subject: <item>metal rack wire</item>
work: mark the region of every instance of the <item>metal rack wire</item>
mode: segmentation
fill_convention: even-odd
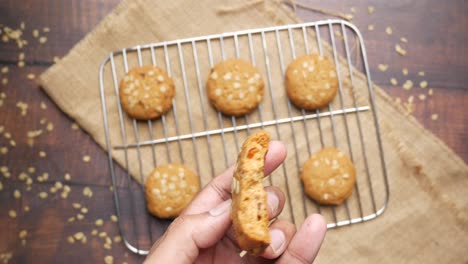
[[[170,222],[149,216],[145,210],[144,191],[142,185],[131,178],[131,174],[142,183],[149,169],[164,163],[181,162],[196,170],[203,185],[234,161],[240,143],[255,129],[268,129],[274,138],[291,143],[289,147],[291,155],[277,175],[268,178],[270,184],[279,185],[288,197],[284,215],[298,226],[309,213],[320,212],[328,219],[328,229],[371,220],[382,214],[387,205],[389,193],[386,168],[373,90],[365,48],[361,34],[353,24],[339,20],[323,21],[250,30],[143,45],[112,52],[102,63],[99,76],[103,116],[110,172],[114,189],[114,202],[123,241],[131,251],[140,254],[147,254],[151,245],[164,231]],[[259,68],[266,80],[265,98],[255,113],[241,118],[223,116],[208,104],[204,90],[205,77],[214,64],[229,57],[245,58]],[[343,205],[335,207],[319,206],[305,196],[297,176],[304,161],[315,151],[326,146],[334,146],[348,153],[358,170],[358,176],[354,194]],[[146,64],[157,65],[165,69],[176,82],[177,94],[173,101],[173,109],[159,119],[140,122],[130,118],[122,111],[118,94],[118,80],[132,67]],[[308,54],[313,52],[332,58],[335,64],[339,85],[339,92],[333,103],[324,109],[311,112],[294,108],[284,94],[283,77],[287,64],[301,54]],[[122,167],[116,166],[114,158]]]

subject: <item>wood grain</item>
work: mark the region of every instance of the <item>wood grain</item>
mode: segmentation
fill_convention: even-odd
[[[117,225],[109,220],[114,211],[106,153],[96,145],[91,138],[80,130],[71,129],[72,121],[61,112],[34,81],[25,77],[31,73],[38,75],[53,63],[53,56],[63,56],[103,18],[117,4],[117,0],[102,1],[98,0],[67,1],[57,0],[26,0],[21,2],[7,0],[0,2],[0,23],[17,29],[22,21],[26,24],[26,37],[30,44],[21,50],[26,55],[26,68],[16,67],[20,50],[12,43],[0,43],[0,67],[9,66],[9,73],[0,76],[9,80],[6,86],[0,84],[0,92],[4,92],[7,97],[0,109],[0,124],[5,130],[0,139],[0,147],[8,146],[8,154],[0,156],[0,166],[9,167],[11,178],[0,177],[3,187],[0,193],[0,235],[0,253],[13,252],[12,263],[86,263],[103,262],[105,255],[114,255],[114,263],[138,263],[144,259],[129,252],[122,243],[113,243],[111,250],[103,248],[103,239],[89,234],[94,229],[107,232],[111,237],[118,235]],[[304,2],[311,5],[349,13],[352,6],[357,10],[354,21],[363,33],[370,62],[372,79],[391,95],[406,101],[410,95],[415,97],[415,117],[430,131],[434,133],[466,161],[468,161],[468,118],[465,110],[468,103],[468,52],[467,47],[468,30],[467,5],[461,0],[446,2],[434,0],[426,1],[404,0],[372,2],[376,11],[371,16],[367,12],[368,1],[326,1],[313,0]],[[38,192],[49,190],[58,180],[70,186],[72,191],[66,200],[57,195],[51,195],[46,199],[38,199]],[[90,210],[83,219],[69,224],[66,220],[79,212],[70,205],[76,201]],[[19,180],[19,173],[27,171],[28,167],[34,167],[37,171],[30,175],[34,180],[31,191],[26,191],[25,183]],[[430,86],[425,89],[415,87],[409,91],[403,90],[400,84],[409,79],[419,82],[426,79]],[[48,41],[41,45],[31,34],[32,29],[48,27],[52,30],[46,34]],[[77,232],[84,232],[88,239],[87,244],[68,244],[67,237]],[[408,38],[408,44],[402,44],[408,51],[408,56],[402,57],[396,54],[394,48],[400,37]],[[299,8],[298,15],[305,21],[312,21],[325,17]],[[27,144],[27,131],[42,129],[44,133],[36,139],[33,147]],[[22,117],[16,105],[19,100],[28,104],[28,114]],[[19,230],[29,230],[24,247],[18,237]],[[426,93],[431,87],[435,94],[423,101],[417,98],[420,93]],[[49,133],[40,122],[44,117],[55,126]],[[92,188],[93,198],[87,198],[82,193],[85,186]],[[16,147],[10,146],[10,139],[4,137],[4,132],[9,132],[16,143]],[[37,183],[37,176],[49,173],[49,180]],[[380,63],[389,65],[388,71],[382,72],[376,68]],[[13,199],[13,190],[21,190],[21,199]],[[398,78],[400,85],[395,87],[390,84],[390,78]],[[14,220],[8,216],[9,210],[16,210],[18,215]],[[96,227],[94,223],[98,219],[106,220],[103,227]],[[384,31],[387,26],[392,26],[393,34],[388,36]],[[90,155],[90,163],[82,162],[83,155]],[[72,179],[68,182],[64,180],[65,173],[70,173]],[[376,25],[374,31],[367,31],[368,24]],[[31,206],[31,212],[22,212],[25,205]],[[402,67],[409,70],[409,76],[402,75]],[[39,158],[39,151],[47,152],[47,157]],[[438,114],[438,121],[431,120],[431,114]],[[417,71],[424,71],[426,76],[418,76]],[[41,109],[41,101],[46,105],[46,109]]]

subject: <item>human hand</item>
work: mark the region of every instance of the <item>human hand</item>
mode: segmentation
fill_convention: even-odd
[[[307,217],[298,232],[292,223],[282,220],[275,221],[270,225],[271,244],[260,257],[246,255],[242,259],[239,255],[240,250],[236,242],[230,219],[231,193],[230,189],[234,167],[230,167],[229,169],[211,181],[194,199],[179,217],[175,219],[161,238],[154,244],[144,263],[168,263],[173,264],[184,263],[221,263],[225,264],[236,263],[312,263],[318,253],[326,231],[326,223],[321,215],[315,214]],[[265,175],[269,175],[274,170],[283,162],[286,156],[286,148],[281,142],[273,141],[269,144],[269,149],[265,158]],[[281,190],[273,186],[266,187],[269,207],[268,211],[270,219],[277,217],[283,209],[285,198]]]

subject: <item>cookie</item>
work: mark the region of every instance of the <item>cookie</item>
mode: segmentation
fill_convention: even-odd
[[[212,68],[207,82],[207,91],[208,97],[212,105],[219,111],[227,115],[240,116],[250,113],[256,108],[263,98],[264,92],[264,83],[257,68],[248,62],[240,59],[230,59],[221,62]]]
[[[259,255],[267,248],[270,243],[270,238],[268,226],[269,222],[267,210],[267,194],[263,187],[264,173],[264,161],[268,148],[270,137],[267,132],[261,131],[249,137],[244,143],[238,156],[237,165],[233,176],[232,185],[232,203],[231,216],[233,228],[240,248],[253,255]]]
[[[338,81],[334,63],[329,59],[316,54],[310,54],[298,58],[289,64],[287,69],[285,78],[287,95],[293,104],[300,108],[308,110],[320,109],[329,104],[334,98],[338,89]]]
[[[172,105],[172,100],[175,94],[175,87],[174,82],[163,69],[153,66],[145,66],[141,67],[137,67],[130,70],[121,81],[119,87],[119,93],[121,105],[127,114],[134,118],[141,120],[145,120],[157,118],[171,109]]]
[[[311,198],[321,204],[326,205],[339,205],[352,194],[355,182],[356,172],[354,165],[346,155],[338,149],[332,148],[324,148],[312,156],[304,163],[301,174],[301,179],[304,185],[305,193]]]
[[[148,211],[155,216],[161,218],[174,218],[178,216],[185,207],[189,204],[200,189],[199,181],[196,174],[182,164],[171,164],[167,165],[156,167],[146,179],[145,190],[145,194]]]

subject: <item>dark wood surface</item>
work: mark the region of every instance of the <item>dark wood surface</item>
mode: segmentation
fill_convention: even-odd
[[[25,23],[24,38],[30,43],[20,51],[16,44],[0,42],[0,68],[7,66],[10,72],[0,75],[0,79],[8,77],[8,83],[0,86],[0,92],[7,94],[0,109],[0,126],[5,129],[0,137],[0,147],[8,147],[8,154],[0,154],[0,165],[8,168],[11,175],[8,179],[0,172],[0,181],[3,187],[0,193],[0,262],[3,253],[12,253],[11,263],[95,263],[104,262],[104,256],[114,256],[114,263],[132,263],[141,262],[142,258],[130,253],[122,243],[113,243],[111,250],[103,247],[104,239],[91,235],[93,229],[104,231],[112,238],[118,235],[117,225],[109,219],[114,211],[106,153],[99,148],[89,136],[80,130],[72,130],[72,121],[61,112],[33,80],[26,78],[31,73],[38,75],[53,63],[53,56],[62,57],[111,10],[117,5],[118,0],[84,0],[80,1],[44,0],[30,0],[20,1],[5,0],[0,2],[0,24],[19,29],[21,21]],[[362,31],[366,42],[373,80],[394,97],[406,101],[411,96],[415,96],[415,111],[413,115],[429,130],[438,136],[466,162],[468,158],[468,117],[467,113],[468,95],[468,44],[468,6],[461,0],[446,2],[436,0],[424,1],[407,0],[389,1],[324,1],[315,0],[306,2],[314,6],[351,13],[350,7],[355,7],[356,13],[353,21]],[[48,192],[57,180],[72,187],[68,198],[62,199],[59,194],[51,194],[44,200],[37,195],[42,191]],[[83,204],[89,211],[82,220],[69,223],[66,220],[79,212],[71,206],[73,202]],[[428,81],[428,88],[423,89],[416,87],[409,91],[402,89],[400,84],[407,79],[413,80],[416,84],[423,80]],[[400,37],[407,37],[408,43],[403,45],[409,52],[404,58],[394,52],[394,45]],[[27,172],[29,167],[35,167],[36,173],[28,173],[34,182],[30,191],[26,191],[26,184],[19,178],[20,172]],[[81,231],[87,236],[87,243],[67,243],[67,237]],[[309,11],[298,9],[299,16],[307,22],[325,17]],[[27,131],[42,129],[44,134],[37,137],[32,147],[27,144]],[[42,35],[47,36],[47,43],[41,44],[32,35],[32,29],[40,29]],[[15,105],[20,101],[28,103],[27,116],[21,116],[19,108]],[[26,66],[22,68],[17,66],[19,52],[24,52]],[[430,87],[435,94],[423,101],[418,100],[419,94],[427,93]],[[41,122],[44,117],[55,126],[50,133]],[[82,194],[85,186],[92,188],[93,195],[90,199]],[[28,231],[24,246],[18,236],[21,229]],[[387,72],[377,70],[378,63],[389,64]],[[49,178],[43,182],[38,182],[37,177],[48,172]],[[394,87],[389,83],[392,76],[399,80],[399,86]],[[375,12],[369,16],[366,8],[370,5],[375,6]],[[387,26],[392,26],[393,34],[388,36],[384,31]],[[103,219],[105,225],[98,227],[94,224],[97,219]],[[14,198],[14,190],[19,190],[22,195],[18,200]],[[17,218],[8,217],[10,209],[17,212]],[[85,155],[90,155],[91,161],[87,163],[81,159]],[[367,31],[368,24],[375,24],[375,31]],[[409,75],[403,76],[401,70],[408,67]],[[42,27],[50,27],[50,33],[42,33]],[[64,180],[65,173],[70,173],[71,181]],[[438,114],[438,121],[430,119],[433,114]],[[46,152],[46,157],[39,157],[40,150]],[[425,77],[418,76],[418,71],[425,71]],[[30,208],[29,213],[22,210],[27,204]],[[12,138],[17,143],[14,147],[9,144]],[[6,132],[11,133],[11,139],[5,137]],[[47,105],[46,109],[41,109],[41,103]]]

